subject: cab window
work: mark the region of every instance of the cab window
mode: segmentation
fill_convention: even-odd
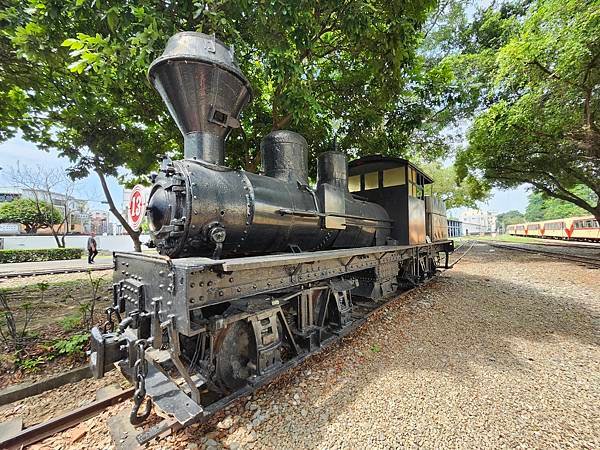
[[[404,185],[406,181],[405,180],[405,167],[396,167],[398,168],[387,169],[383,171],[383,187],[387,187]]]
[[[356,175],[354,176],[350,176],[348,179],[348,187],[350,192],[356,192],[361,190],[361,177],[360,175]]]
[[[377,172],[374,172],[368,173],[364,175],[364,190],[378,189],[379,187],[379,172],[375,171]]]

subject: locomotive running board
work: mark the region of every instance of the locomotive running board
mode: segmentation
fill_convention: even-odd
[[[393,301],[397,301],[416,289],[423,286],[436,279],[432,277],[411,288],[391,297],[388,301],[382,302],[359,318],[353,318],[352,322],[342,329],[336,332],[321,342],[320,346],[312,352],[301,353],[293,359],[282,364],[277,369],[263,376],[246,386],[202,409],[199,405],[195,404],[188,396],[179,391],[184,398],[183,404],[191,402],[203,411],[192,418],[190,417],[186,424],[182,424],[175,418],[165,419],[147,430],[140,433],[136,438],[139,444],[143,445],[160,436],[164,437],[193,423],[206,421],[213,415],[222,410],[243,396],[248,396],[261,387],[273,381],[282,374],[298,366],[310,357],[315,356],[354,331],[367,321],[370,316]],[[149,364],[149,374],[152,370],[160,372]],[[177,402],[173,401],[174,407]],[[158,407],[162,406],[157,402]],[[176,385],[169,381],[174,386]]]

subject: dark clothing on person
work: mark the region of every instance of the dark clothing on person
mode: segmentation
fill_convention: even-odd
[[[98,254],[97,248],[97,244],[96,240],[92,237],[89,237],[87,242],[88,256],[88,262],[89,264],[93,264],[95,256]]]

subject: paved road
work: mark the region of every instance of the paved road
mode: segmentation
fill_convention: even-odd
[[[51,273],[62,273],[93,270],[102,270],[112,268],[112,256],[98,256],[95,261],[95,264],[91,265],[87,264],[87,259],[49,261],[0,264],[0,278],[20,276],[27,276]]]

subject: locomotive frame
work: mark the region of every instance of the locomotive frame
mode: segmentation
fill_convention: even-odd
[[[127,304],[136,307],[139,324],[136,330],[123,328],[123,323],[111,332],[100,333],[96,328],[92,334],[92,369],[99,378],[116,362],[124,374],[135,382],[139,378],[139,366],[146,365],[145,392],[163,412],[172,416],[178,424],[186,426],[218,411],[237,398],[257,388],[362,324],[369,312],[386,303],[395,292],[414,286],[434,276],[439,266],[447,266],[448,255],[454,249],[452,240],[433,243],[374,247],[214,260],[206,258],[171,259],[167,257],[124,253],[114,253],[115,276],[113,309],[109,309],[109,317],[120,317]],[[236,361],[247,360],[254,373],[243,383],[214,386],[207,372],[218,372],[219,361],[228,358]],[[252,331],[242,337],[255,340],[247,347],[253,354],[232,355],[230,348],[238,348],[237,336],[228,334],[243,326]],[[167,321],[159,322],[158,311],[171,307],[174,311]],[[199,351],[198,362],[205,363],[206,377],[202,376],[201,364],[192,364],[194,371],[189,368],[194,353]],[[192,337],[202,344],[200,348],[189,351]],[[139,436],[141,440],[147,440],[159,432],[155,430]],[[160,329],[162,333],[155,333],[148,339],[149,329]],[[140,423],[136,408],[132,415],[134,423]],[[163,336],[169,339],[168,348],[163,347]],[[205,300],[200,307],[197,302],[201,296]],[[226,352],[216,358],[216,352]],[[150,284],[142,280],[156,280]]]

